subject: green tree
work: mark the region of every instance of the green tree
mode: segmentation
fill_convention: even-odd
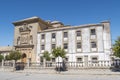
[[[66,53],[65,50],[60,47],[56,47],[58,48],[55,48],[52,50],[52,54],[55,58],[61,56],[59,57],[65,58]]]
[[[5,60],[10,60],[10,56],[8,55],[6,55],[5,58]]]
[[[16,61],[20,59],[21,57],[21,53],[18,51],[11,51],[9,55],[10,60],[15,60]]]
[[[117,40],[116,40],[114,45],[113,46],[113,51],[115,56],[120,58],[120,38],[119,36]]]
[[[50,61],[51,57],[50,58],[50,53],[48,51],[44,51],[43,54],[43,58],[44,58],[48,61]]]
[[[4,60],[4,56],[0,54],[0,61],[1,63],[3,58]]]

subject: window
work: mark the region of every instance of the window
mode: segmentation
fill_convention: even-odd
[[[76,35],[78,36],[81,36],[81,31],[76,31]]]
[[[56,38],[56,34],[54,33],[52,33],[52,38]]]
[[[92,57],[92,59],[93,61],[97,60],[97,57]]]
[[[68,62],[68,58],[65,58],[65,61]]]
[[[32,26],[29,26],[29,28],[32,28]]]
[[[95,29],[91,29],[91,35],[96,35],[96,33]]]
[[[45,39],[45,34],[42,34],[41,37],[41,39]]]
[[[52,58],[52,62],[55,62],[55,58]]]
[[[68,43],[64,43],[64,49],[68,49]]]
[[[44,50],[45,46],[43,45],[41,45],[41,50]]]
[[[77,42],[77,49],[80,49],[81,47],[81,42]]]
[[[77,62],[81,62],[82,60],[82,58],[77,58]]]
[[[67,38],[68,37],[68,33],[66,32],[64,32],[64,38]]]
[[[97,47],[96,42],[91,42],[91,48],[96,48]]]
[[[40,62],[43,62],[43,58],[44,57],[40,56]]]
[[[96,57],[92,57],[92,61],[93,63],[97,63],[98,58]]]
[[[53,49],[57,46],[55,44],[52,44],[52,49]]]

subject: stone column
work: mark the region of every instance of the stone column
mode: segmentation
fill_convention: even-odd
[[[47,59],[43,58],[43,66],[45,69],[46,65],[46,60]]]
[[[2,58],[2,67],[4,67],[4,60]]]
[[[28,57],[27,62],[27,66],[29,69],[30,65],[30,59]]]

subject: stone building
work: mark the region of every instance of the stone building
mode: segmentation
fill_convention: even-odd
[[[28,18],[23,20],[13,22],[14,26],[15,26],[14,29],[14,44],[15,50],[17,50],[21,52],[22,53],[22,57],[21,61],[23,62],[27,62],[27,58],[28,59],[32,62],[35,62],[36,61],[37,47],[37,35],[38,31],[40,31],[44,30],[48,28],[49,25],[49,27],[51,26],[39,18],[37,17],[30,17],[32,18]]]
[[[0,54],[4,56],[4,59],[6,55],[10,55],[9,54],[13,49],[13,47],[11,46],[7,46],[3,47],[0,47]]]
[[[67,53],[66,56],[66,60],[75,62],[76,61],[86,61],[86,62],[90,60],[110,60],[111,48],[111,40],[110,27],[110,23],[109,21],[105,21],[98,24],[91,24],[76,26],[67,26],[62,23],[63,22],[55,21],[45,21],[37,17],[33,17],[14,22],[13,23],[15,27],[14,32],[14,44],[15,50],[17,50],[21,52],[22,53],[22,57],[21,61],[24,62],[26,62],[28,58],[31,62],[40,62],[41,58],[40,57],[44,54],[41,54],[45,51],[47,51],[51,52],[53,48],[57,47],[61,47],[64,48]],[[55,61],[55,58],[52,58],[53,61]]]
[[[57,47],[61,47],[64,48],[67,53],[66,56],[66,60],[70,62],[76,62],[83,61],[87,63],[89,61],[103,61],[108,60],[108,62],[111,58],[110,59],[111,49],[111,42],[110,27],[110,23],[109,21],[105,21],[98,24],[89,24],[77,26],[64,26],[61,22],[55,21],[53,22],[51,22],[51,23],[54,28],[50,29],[43,30],[38,32],[37,53],[37,59],[36,57],[37,62],[43,61],[40,59],[42,56],[44,51],[48,51],[51,52],[53,48]],[[55,61],[55,59],[53,56],[52,61]]]

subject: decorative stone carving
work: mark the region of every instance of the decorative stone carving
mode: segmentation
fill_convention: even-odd
[[[31,34],[30,37],[30,44],[33,44],[33,38]]]
[[[30,28],[32,27],[30,27],[26,24],[24,24],[22,28],[21,26],[19,29],[20,32],[28,31],[32,31],[31,30]]]
[[[20,45],[20,37],[18,37],[17,40],[17,45]]]
[[[28,35],[26,34],[25,34],[21,36],[21,43],[27,44],[29,41]]]

